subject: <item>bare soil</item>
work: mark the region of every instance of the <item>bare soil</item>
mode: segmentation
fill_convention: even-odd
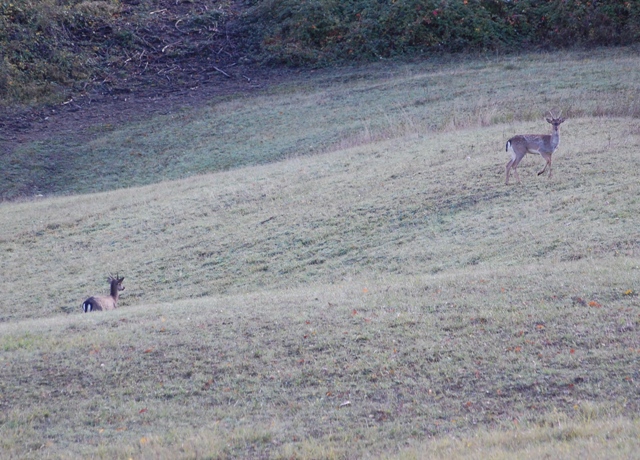
[[[160,82],[160,84],[142,85],[135,81],[126,86],[115,88],[97,88],[91,91],[75,95],[61,104],[36,107],[8,107],[0,115],[0,139],[3,154],[11,153],[18,145],[54,137],[73,136],[79,141],[89,140],[95,130],[89,129],[95,126],[108,124],[115,126],[150,117],[156,114],[167,114],[186,106],[192,107],[204,104],[216,97],[262,89],[285,78],[294,72],[287,69],[238,69],[224,71],[229,77],[219,72],[219,76],[211,75],[203,79],[190,78],[180,83]]]

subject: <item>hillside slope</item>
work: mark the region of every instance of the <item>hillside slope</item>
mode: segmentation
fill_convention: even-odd
[[[371,81],[357,72],[275,88],[266,94],[217,101],[208,108],[157,118],[143,141],[125,126],[91,142],[119,153],[118,139],[160,145],[175,141],[175,151],[202,141],[202,153],[182,156],[185,169],[204,161],[212,143],[189,133],[205,132],[227,114],[241,114],[248,127],[234,130],[237,118],[217,135],[238,153],[257,142],[242,137],[255,129],[265,142],[249,152],[249,166],[162,182],[152,171],[146,186],[103,185],[108,191],[0,203],[0,408],[0,448],[5,457],[32,458],[219,458],[488,457],[562,457],[627,458],[639,450],[640,288],[640,181],[640,121],[634,116],[637,82],[609,70],[604,58],[554,56],[554,62],[523,57],[507,62],[457,64],[443,73],[406,71]],[[554,161],[554,177],[537,176],[541,158],[529,154],[520,165],[521,185],[504,186],[505,141],[514,134],[549,130],[541,115],[550,108],[568,113]],[[79,305],[89,295],[106,292],[109,272],[126,277],[119,310],[85,315]],[[610,59],[610,67],[636,72],[638,59],[626,54]],[[517,80],[502,81],[506,71],[533,76],[526,92]],[[280,116],[262,116],[270,105],[289,112],[285,127]],[[290,155],[270,156],[275,145],[294,146]],[[513,91],[496,101],[486,93],[494,87]],[[323,146],[312,155],[305,151],[301,138]],[[260,162],[250,155],[266,151]]]
[[[543,116],[548,109],[563,110],[564,117],[638,117],[640,113],[640,69],[636,53],[628,49],[605,50],[583,53],[530,54],[506,58],[434,60],[409,64],[393,63],[285,75],[273,75],[258,79],[262,87],[250,89],[248,85],[196,89],[175,99],[157,98],[148,99],[122,94],[108,104],[95,103],[71,113],[66,105],[61,113],[45,114],[14,141],[0,158],[0,196],[4,199],[54,194],[87,193],[148,184],[243,166],[268,163],[292,156],[318,153],[368,142],[414,134],[423,135],[464,127],[490,126],[512,121],[535,121],[533,128],[547,132]]]
[[[589,452],[599,458],[625,458],[637,448],[638,370],[639,187],[637,176],[640,124],[630,119],[571,119],[565,125],[552,179],[535,175],[539,165],[532,156],[522,162],[520,186],[503,186],[504,142],[508,133],[534,130],[539,123],[504,125],[375,143],[336,152],[133,189],[2,205],[0,226],[2,321],[0,331],[4,378],[0,384],[3,449],[16,456],[30,457],[24,445],[52,455],[159,458],[198,456],[200,451],[222,458],[255,456],[308,458],[392,455],[410,447],[409,458],[427,451],[429,456],[520,449],[524,452]],[[126,288],[118,311],[84,315],[79,305],[86,296],[106,290],[105,273],[112,271],[125,276]],[[465,436],[477,428],[509,430],[517,423],[529,432],[524,443],[488,435],[456,447],[446,443],[419,447],[426,439]],[[591,449],[595,422],[598,432],[617,432],[615,446],[604,437]]]
[[[620,119],[571,119],[563,128],[562,147],[556,155],[555,176],[552,180],[532,174],[539,165],[531,155],[521,165],[524,186],[504,187],[505,140],[510,133],[536,130],[537,123],[493,127],[375,143],[358,148],[169,183],[99,194],[21,203],[2,207],[3,282],[5,320],[58,314],[75,309],[79,294],[99,282],[108,271],[122,271],[138,287],[127,295],[126,303],[156,302],[301,284],[334,282],[348,276],[370,273],[429,274],[478,264],[499,265],[636,255],[640,238],[636,218],[639,204],[637,176],[640,122]],[[56,302],[33,308],[33,289],[42,301],[56,291]],[[60,264],[74,278],[73,284],[54,269]]]

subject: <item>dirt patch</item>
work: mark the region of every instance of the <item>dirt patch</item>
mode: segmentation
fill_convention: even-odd
[[[185,106],[196,107],[205,104],[213,98],[231,94],[255,91],[277,82],[291,74],[290,70],[254,70],[245,68],[239,71],[228,70],[227,75],[210,75],[200,81],[194,79],[182,84],[142,85],[135,83],[125,87],[114,88],[104,85],[91,91],[75,95],[61,104],[26,108],[17,107],[7,108],[0,116],[0,138],[3,154],[9,154],[20,144],[56,137],[71,136],[78,140],[86,140],[92,136],[91,126],[110,124],[115,126],[161,114],[166,114]]]

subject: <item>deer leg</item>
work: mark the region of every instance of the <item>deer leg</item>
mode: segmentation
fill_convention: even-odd
[[[511,170],[513,170],[513,173],[518,183],[521,183],[517,169],[518,161],[516,160],[511,160],[506,166],[506,178],[505,185],[509,185],[509,178]]]
[[[515,150],[512,144],[510,147],[511,157],[510,161],[506,165],[506,177],[505,184],[508,185],[509,183],[509,178],[512,169],[518,183],[520,183],[520,179],[517,171],[517,167],[520,161],[522,160],[523,156],[519,155]]]
[[[548,160],[549,172],[548,177],[551,178],[552,176],[552,159],[551,155],[549,155]]]
[[[516,164],[513,169],[513,172],[515,176],[518,183],[519,185],[521,182],[517,169],[517,167],[518,165]]]
[[[545,160],[546,164],[545,162],[544,168],[537,173],[539,175],[543,174],[548,167],[549,171],[549,176],[550,178],[552,174],[551,169],[551,155],[545,155],[541,154],[541,155]]]
[[[521,183],[517,169],[518,166],[523,157],[521,157],[514,153],[512,157],[512,160],[508,163],[507,170],[507,186],[508,184],[509,169],[513,169],[513,173],[518,183]]]
[[[509,183],[510,170],[513,164],[514,160],[512,158],[506,165],[506,169],[505,167],[506,173],[506,178],[505,185],[508,185]]]

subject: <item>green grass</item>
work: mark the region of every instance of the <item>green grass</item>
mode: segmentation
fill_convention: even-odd
[[[554,178],[535,176],[542,160],[531,155],[520,166],[521,185],[504,186],[505,142],[514,133],[548,131],[542,115],[484,122],[500,112],[482,104],[482,91],[468,92],[467,107],[479,107],[452,121],[438,101],[420,103],[421,112],[443,123],[431,129],[403,128],[401,115],[386,108],[385,123],[337,137],[318,153],[178,180],[94,194],[45,198],[0,204],[0,372],[0,449],[6,457],[33,458],[541,458],[630,458],[638,450],[640,289],[639,166],[640,121],[624,114],[632,105],[604,78],[584,84],[608,88],[594,97],[616,117],[588,111],[588,90],[581,99],[560,90],[553,101],[540,96],[521,111],[532,114],[546,102],[573,115],[561,126],[561,146],[554,156]],[[223,102],[237,113],[289,101],[293,112],[323,84],[338,94],[356,94],[354,79],[321,74],[300,86],[275,89],[266,95]],[[126,288],[117,311],[82,315],[80,305],[88,295],[106,292],[108,272],[124,274]],[[416,92],[407,82],[426,79],[408,67],[404,74],[380,76],[379,96]],[[489,64],[470,61],[449,75],[476,73],[476,88],[505,84],[499,72],[477,72]],[[327,129],[341,132],[354,99],[334,100],[335,109],[325,111]],[[579,74],[584,55],[551,55],[560,74]],[[531,75],[543,75],[542,60],[521,58]],[[278,120],[264,121],[261,129],[285,130]],[[186,112],[183,116],[214,124],[211,116]],[[632,67],[639,61],[619,56],[611,60]],[[563,84],[557,74],[550,87]]]

